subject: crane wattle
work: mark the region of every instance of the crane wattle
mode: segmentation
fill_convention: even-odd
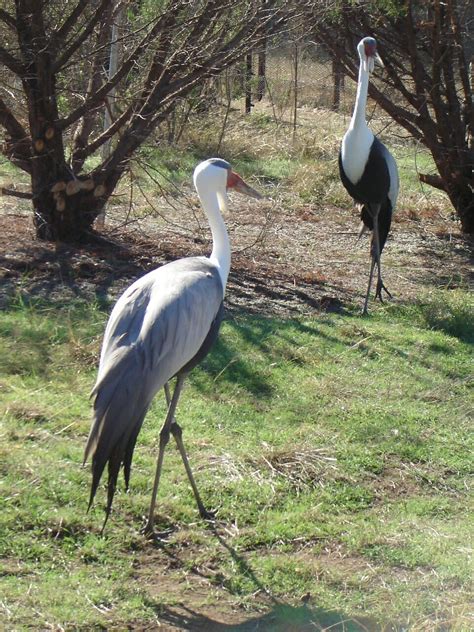
[[[240,176],[231,170],[229,168],[227,178],[227,188],[232,188],[236,186],[239,181],[240,180],[241,180]]]

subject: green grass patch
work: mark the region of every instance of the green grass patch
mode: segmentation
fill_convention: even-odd
[[[177,411],[200,490],[207,505],[219,509],[220,524],[212,531],[199,520],[178,453],[170,444],[157,506],[157,527],[174,530],[167,545],[158,549],[139,534],[150,496],[159,432],[165,409],[161,395],[153,402],[137,444],[130,494],[119,489],[105,537],[100,535],[104,489],[100,487],[96,508],[86,514],[90,473],[80,465],[91,418],[88,394],[95,377],[95,363],[108,313],[100,305],[80,303],[64,306],[16,301],[0,314],[1,470],[0,553],[2,563],[0,582],[2,616],[8,628],[149,626],[174,606],[192,598],[193,578],[207,578],[207,611],[225,599],[234,604],[254,605],[255,593],[270,594],[279,604],[272,621],[262,618],[263,629],[287,630],[288,621],[303,628],[311,621],[336,623],[343,619],[408,625],[417,621],[420,629],[434,629],[448,619],[452,630],[467,630],[467,595],[470,590],[468,484],[472,472],[470,420],[472,397],[472,299],[463,290],[441,292],[409,307],[382,307],[369,318],[350,315],[325,315],[285,321],[238,314],[225,322],[215,351],[191,375]]]

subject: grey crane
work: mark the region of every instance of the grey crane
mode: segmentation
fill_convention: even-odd
[[[373,70],[375,61],[383,65],[376,48],[376,40],[371,37],[364,37],[357,46],[360,62],[358,84],[355,107],[348,129],[343,139],[339,156],[339,167],[341,179],[346,189],[361,209],[362,227],[373,231],[371,246],[371,262],[368,286],[364,304],[363,313],[367,313],[374,268],[377,264],[378,276],[375,297],[382,301],[382,290],[391,296],[383,282],[381,272],[381,254],[390,229],[393,211],[395,207],[399,189],[399,180],[397,166],[394,158],[385,146],[372,132],[367,125],[365,116],[369,79],[369,75]]]
[[[194,184],[211,229],[213,245],[210,257],[198,256],[179,259],[150,272],[133,283],[118,300],[113,309],[106,327],[101,353],[97,380],[92,392],[94,399],[92,425],[85,449],[84,463],[92,456],[92,479],[89,508],[93,502],[104,468],[108,463],[108,491],[104,528],[110,513],[120,467],[124,468],[125,485],[128,489],[133,453],[137,438],[149,406],[159,389],[164,387],[168,408],[160,434],[158,457],[151,501],[145,532],[153,533],[155,504],[161,474],[165,448],[172,433],[182,458],[201,516],[206,519],[213,516],[205,508],[198,491],[184,447],[181,428],[176,421],[175,412],[185,377],[207,354],[216,340],[223,316],[223,302],[231,258],[230,243],[221,212],[227,210],[227,190],[232,189],[256,198],[263,197],[233,171],[229,163],[221,159],[212,158],[199,164],[194,171]],[[174,376],[177,380],[171,397],[169,383]]]

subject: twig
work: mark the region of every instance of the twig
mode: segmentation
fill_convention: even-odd
[[[23,199],[27,199],[29,200],[33,199],[33,194],[30,192],[16,191],[18,190],[2,187],[0,190],[0,194],[7,196],[11,196]]]

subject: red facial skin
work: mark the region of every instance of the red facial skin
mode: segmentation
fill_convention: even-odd
[[[365,53],[367,57],[372,57],[375,55],[376,51],[376,44],[374,43],[365,43],[364,45]]]
[[[242,182],[242,178],[236,173],[231,170],[228,170],[227,183],[227,189],[232,188],[236,186],[239,182]]]

